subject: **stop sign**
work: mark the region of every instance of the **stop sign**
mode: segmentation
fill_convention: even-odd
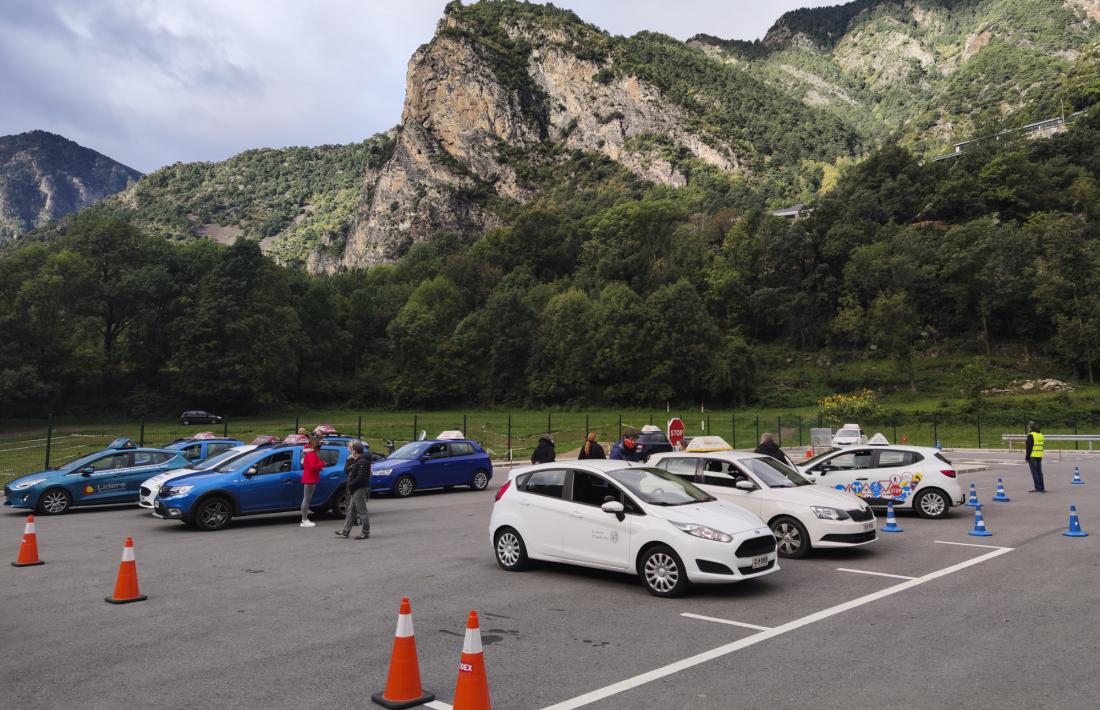
[[[668,421],[667,430],[668,440],[674,445],[678,445],[683,442],[685,431],[685,426],[683,422],[680,418],[673,418]]]

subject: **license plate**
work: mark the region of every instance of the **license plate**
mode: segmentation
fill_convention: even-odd
[[[872,522],[866,522],[862,524],[862,529],[865,531],[869,531],[873,529],[874,527],[874,523]]]
[[[752,558],[752,568],[755,569],[767,566],[769,561],[767,556],[760,556]]]

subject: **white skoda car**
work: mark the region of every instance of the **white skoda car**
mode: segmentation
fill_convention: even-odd
[[[699,454],[685,453],[657,454],[647,462],[695,484],[701,489],[747,510],[767,522],[778,541],[778,551],[781,557],[802,558],[813,548],[834,548],[867,545],[877,537],[875,517],[869,506],[854,495],[816,486],[789,466],[767,455],[730,451]]]
[[[170,480],[198,471],[207,470],[243,455],[257,448],[257,445],[240,445],[227,450],[196,463],[190,467],[171,470],[148,479],[140,485],[138,506],[152,510],[154,507],[154,502],[162,486]]]
[[[775,539],[765,522],[739,507],[721,501],[683,479],[651,466],[615,460],[588,460],[542,464],[516,470],[498,491],[490,522],[490,540],[500,567],[510,571],[522,570],[531,558],[637,574],[653,595],[665,597],[681,595],[691,583],[732,583],[774,572],[778,570]]]

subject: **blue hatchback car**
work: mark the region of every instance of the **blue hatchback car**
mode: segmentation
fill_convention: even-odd
[[[234,447],[244,445],[243,441],[225,437],[208,436],[196,435],[196,436],[178,439],[164,445],[164,449],[180,451],[189,462],[198,462],[228,450]]]
[[[46,515],[66,514],[72,506],[137,502],[141,483],[147,479],[162,472],[187,466],[189,462],[180,451],[152,448],[140,448],[132,440],[121,438],[115,440],[104,450],[74,459],[56,468],[34,473],[11,481],[4,488],[5,506],[30,509]]]
[[[177,520],[206,531],[223,529],[236,516],[299,510],[303,495],[302,472],[304,445],[278,443],[262,445],[248,454],[228,461],[209,470],[199,471],[172,479],[161,487],[154,503],[153,515],[160,518]],[[346,512],[347,498],[344,469],[347,452],[345,445],[322,445],[318,453],[325,464],[311,500],[311,509],[315,511],[329,510],[342,516]]]
[[[485,490],[492,476],[492,466],[489,455],[474,441],[467,439],[437,439],[411,442],[401,447],[384,459],[373,463],[371,486],[373,492],[391,493],[398,497],[409,497],[415,490],[467,485],[476,490]]]

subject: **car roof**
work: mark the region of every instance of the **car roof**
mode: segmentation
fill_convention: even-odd
[[[762,458],[768,457],[766,454],[758,454],[754,452],[723,450],[724,451],[702,452],[680,451],[658,453],[651,456],[650,460],[660,460],[670,458],[701,458],[705,457],[710,458],[723,458],[731,460],[742,460]]]
[[[868,444],[851,445],[839,447],[832,451],[825,452],[831,454],[863,449],[878,450],[887,449],[909,451],[922,453],[928,455],[933,455],[942,452],[934,447],[925,447],[901,444]]]

